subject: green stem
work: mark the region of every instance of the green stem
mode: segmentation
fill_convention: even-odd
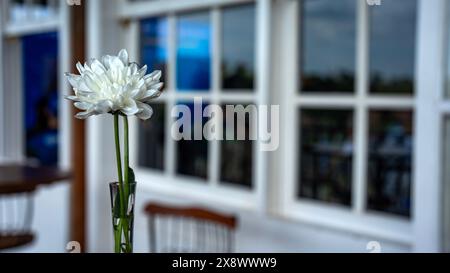
[[[125,180],[124,178],[125,184],[125,195],[128,201],[130,187],[129,174],[129,134],[128,117],[124,116],[124,160],[125,176]]]
[[[119,130],[119,119],[118,114],[114,114],[114,125],[115,139],[116,153],[116,157],[118,176],[118,180],[120,185],[122,185],[123,181],[122,176],[121,155],[120,147]]]
[[[125,191],[125,197],[127,209],[128,209],[128,202],[131,188],[130,187],[130,180],[129,169],[130,171],[129,162],[129,131],[128,118],[129,117],[125,116],[123,117],[124,123],[124,166],[125,170],[124,174],[125,176],[124,180],[125,186],[124,185]],[[132,252],[132,246],[130,241],[129,230],[129,221],[128,216],[127,214],[124,224],[124,234],[126,246],[126,251],[128,252]]]
[[[120,149],[119,126],[119,114],[115,112],[114,117],[114,126],[115,138],[116,154],[117,168],[119,184],[120,211],[121,217],[123,220],[126,216],[125,207],[126,209],[126,203],[124,193],[124,188],[122,175],[122,171],[121,154]],[[122,231],[123,225],[120,220],[120,224],[115,232],[115,252],[120,254],[120,247],[122,235]],[[127,229],[124,229],[124,233],[126,234]]]

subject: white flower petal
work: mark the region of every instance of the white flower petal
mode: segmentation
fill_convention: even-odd
[[[65,74],[69,82],[73,88],[77,88],[81,87],[79,85],[80,79],[81,81],[81,76],[69,73],[67,73]]]
[[[156,89],[150,89],[149,91],[148,89],[145,95],[141,100],[143,102],[147,102],[160,96],[162,92]]]
[[[81,110],[87,110],[91,108],[92,108],[92,104],[85,102],[76,102],[75,101],[74,106],[77,108]]]
[[[110,69],[110,59],[113,57],[109,55],[106,55],[102,57],[101,61],[104,66],[106,69]]]
[[[138,70],[137,74],[138,78],[142,78],[145,74],[147,70],[147,65],[145,65],[140,69]]]
[[[84,73],[85,70],[83,66],[79,61],[76,65],[77,68],[80,74]]]
[[[101,89],[100,87],[95,81],[89,74],[84,74],[83,81],[86,85],[90,91],[97,92]]]
[[[69,96],[64,97],[68,100],[75,101],[75,102],[79,101],[79,97],[71,95]]]
[[[106,73],[106,69],[103,64],[99,61],[95,59],[95,61],[94,59],[91,65],[91,68],[94,73],[98,75],[102,75],[102,74]]]
[[[132,100],[133,99],[129,99],[125,101],[125,104],[123,108],[122,106],[121,112],[128,116],[130,116],[134,115],[139,112],[139,108],[137,106],[136,101]]]
[[[162,72],[160,70],[157,70],[153,71],[153,72],[149,74],[144,77],[145,80],[150,79],[152,80],[150,81],[157,81],[161,78]]]
[[[80,74],[78,75],[67,73],[66,75],[69,82],[73,88],[75,95],[65,97],[69,100],[74,101],[74,106],[84,111],[77,114],[76,117],[83,119],[89,116],[119,111],[128,116],[135,115],[142,119],[146,119],[150,118],[153,112],[150,106],[146,104],[161,94],[161,89],[163,85],[160,80],[162,74],[161,71],[154,71],[146,76],[147,66],[140,67],[135,63],[130,63],[127,50],[121,50],[117,56],[104,55],[100,61],[96,59],[92,59],[83,65],[78,62],[76,66]]]
[[[81,119],[85,119],[95,114],[94,113],[93,111],[87,111],[85,112],[80,112],[75,115],[76,118]]]
[[[119,60],[120,59],[125,66],[127,66],[129,62],[129,56],[127,50],[123,49],[118,53]]]
[[[113,104],[111,101],[107,100],[101,100],[103,101],[99,101],[95,106],[94,111],[98,114],[102,114],[110,112],[112,108]]]
[[[139,112],[135,115],[139,118],[143,120],[145,120],[149,119],[153,115],[153,111],[152,107],[147,104],[139,102],[137,104],[139,108]]]

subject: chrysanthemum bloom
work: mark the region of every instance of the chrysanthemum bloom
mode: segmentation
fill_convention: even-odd
[[[161,76],[161,71],[155,71],[146,75],[147,69],[146,64],[140,69],[136,63],[130,63],[128,54],[126,50],[122,49],[117,56],[105,55],[101,60],[93,59],[84,65],[78,62],[77,67],[80,75],[65,73],[76,94],[73,96],[68,96],[67,99],[74,101],[74,106],[82,111],[75,116],[80,119],[84,119],[92,115],[97,115],[107,113],[120,113],[127,116],[131,116],[135,115],[139,118],[145,120],[150,118],[154,112],[148,104],[152,99],[159,97],[163,84],[160,80]]]

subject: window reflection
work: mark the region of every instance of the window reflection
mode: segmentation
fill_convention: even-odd
[[[351,202],[352,169],[353,147],[353,111],[349,110],[332,110],[306,109],[300,111],[300,136],[299,165],[300,169],[299,178],[300,187],[298,193],[300,197],[313,199],[331,203],[335,203],[350,206]]]
[[[247,5],[234,7],[224,9],[222,15],[223,20],[222,22],[223,26],[222,31],[223,35],[222,56],[222,87],[225,89],[253,89],[254,81],[255,24],[255,12],[254,5]]]
[[[392,213],[406,216],[410,216],[411,198],[410,200],[411,188],[411,167],[413,142],[412,131],[412,111],[370,111],[370,118],[369,150],[368,185],[368,209]]]
[[[414,90],[415,49],[416,39],[416,24],[417,0],[397,0],[395,1],[384,1],[382,5],[370,9],[371,26],[370,35],[370,92],[380,94],[393,93],[412,94]]]
[[[155,169],[164,170],[164,165],[165,135],[165,104],[149,104],[153,109],[154,113],[151,119],[146,121],[139,121],[139,165],[145,167]]]
[[[253,141],[249,139],[250,129],[250,114],[245,114],[245,120],[239,123],[237,114],[228,117],[226,114],[226,107],[224,104],[222,107],[224,115],[224,120],[223,129],[224,127],[223,141],[221,141],[221,181],[232,184],[245,186],[246,187],[252,187],[252,182],[253,174],[252,176],[253,148]],[[227,123],[229,124],[234,123],[234,140],[226,140],[226,133]],[[238,127],[245,132],[246,137],[245,140],[238,140]],[[233,118],[233,122],[229,120]],[[247,107],[244,104],[243,107]]]
[[[356,14],[355,10],[356,4],[356,0],[343,0],[339,1],[331,0],[304,0],[301,9],[301,21],[300,29],[301,33],[300,74],[302,91],[309,92],[315,91],[320,92],[354,92],[355,59],[355,20]]]
[[[42,165],[56,165],[58,161],[58,86],[57,76],[58,38],[57,33],[48,33],[26,36],[22,37],[23,63],[23,74],[25,121],[26,141],[26,155],[28,159],[33,160]]]
[[[208,91],[210,87],[210,20],[208,12],[203,12],[199,13],[195,13],[182,15],[178,17],[177,28],[177,88],[181,91],[185,90]]]
[[[184,105],[189,107],[191,115],[191,140],[181,140],[177,141],[177,173],[179,174],[198,177],[200,178],[207,179],[208,165],[208,141],[203,138],[200,140],[194,140],[195,127],[201,124],[194,123],[195,107],[194,103],[178,103],[178,105]],[[201,126],[203,126],[207,122],[207,118],[203,118]],[[203,111],[206,106],[205,104],[197,106]],[[185,128],[181,128],[181,132],[184,132]],[[180,114],[177,119],[181,118],[182,114]]]
[[[31,20],[39,20],[55,18],[57,14],[58,6],[59,1],[39,0],[11,0],[9,7],[9,21],[16,23],[23,23]]]
[[[161,70],[164,78],[162,81],[167,82],[166,64],[167,62],[167,20],[163,18],[149,18],[151,19],[146,19],[141,22],[141,50],[142,62],[148,66],[149,70],[153,71],[156,70]]]

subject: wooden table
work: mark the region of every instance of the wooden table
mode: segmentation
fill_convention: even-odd
[[[0,165],[0,194],[8,194],[34,191],[40,185],[47,185],[69,179],[71,177],[71,173],[55,167],[34,167],[14,164],[16,165]]]
[[[0,165],[0,195],[9,195],[34,192],[39,185],[47,185],[69,179],[71,176],[70,172],[54,167],[35,167],[20,165]],[[34,240],[34,235],[31,231],[25,231],[19,234],[2,234],[0,229],[0,249],[7,249],[28,244]]]

